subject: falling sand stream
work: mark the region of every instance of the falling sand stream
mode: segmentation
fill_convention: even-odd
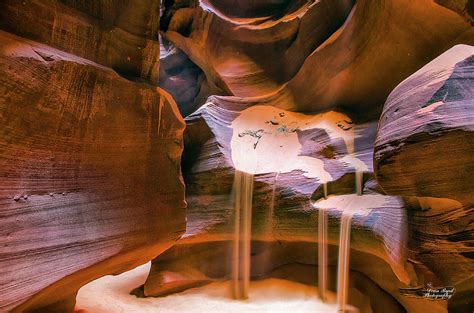
[[[331,139],[341,139],[345,142],[348,154],[339,160],[356,169],[356,192],[359,196],[362,192],[362,173],[366,168],[365,164],[354,156],[354,131],[349,118],[343,114],[336,112],[329,112],[313,115],[307,115],[290,112],[267,106],[254,106],[243,111],[232,123],[233,133],[231,144],[232,160],[236,169],[234,184],[234,212],[235,216],[234,227],[232,277],[233,294],[236,299],[247,299],[250,280],[250,254],[253,181],[255,174],[276,173],[272,190],[269,216],[267,229],[271,230],[274,212],[276,183],[278,175],[291,172],[295,170],[301,170],[307,178],[316,179],[323,184],[325,200],[328,196],[327,191],[327,182],[333,180],[330,174],[325,170],[323,161],[316,158],[300,155],[301,145],[298,139],[297,131],[302,131],[317,128],[324,129]],[[344,311],[347,303],[348,285],[351,214],[343,211],[341,222],[341,230],[338,275],[338,306],[340,311]],[[328,215],[327,209],[319,208],[318,233],[319,294],[322,300],[326,300],[327,287]]]
[[[234,299],[247,299],[248,295],[250,279],[250,256],[252,209],[253,181],[253,175],[248,173],[242,172],[237,170],[235,173],[234,186],[234,235],[232,265],[232,286]]]
[[[338,260],[337,303],[339,312],[345,312],[348,300],[348,292],[350,249],[350,242],[351,222],[354,210],[345,210],[341,207],[342,212],[340,226],[339,251]],[[318,287],[319,295],[322,301],[326,301],[326,297],[328,270],[328,213],[327,209],[323,207],[318,207]],[[362,196],[362,184],[363,172],[356,170],[355,177],[355,189],[358,196]],[[327,189],[327,185],[323,183],[324,193],[324,199],[328,199]]]
[[[338,308],[338,312],[346,312],[346,308],[348,301],[349,278],[350,248],[351,224],[353,214],[353,210],[343,210],[342,212],[340,226],[339,250],[338,263],[337,300]],[[356,186],[356,192],[358,196],[362,195],[362,173],[357,170],[355,174]],[[323,245],[327,245],[326,241]]]
[[[328,216],[326,209],[320,208],[318,211],[318,289],[319,295],[322,301],[326,301],[327,280],[328,254],[327,249],[328,245],[327,244],[328,240],[327,238],[328,230],[327,232],[328,220],[327,222]],[[324,198],[327,199],[327,184],[324,184]]]
[[[351,225],[353,217],[356,215],[360,217],[368,216],[372,210],[385,206],[387,200],[385,196],[372,194],[362,195],[362,172],[360,175],[356,175],[357,179],[357,193],[341,195],[330,195],[325,199],[320,199],[312,205],[321,212],[336,211],[341,212],[340,225],[339,250],[338,265],[337,290],[337,306],[339,312],[346,312],[354,310],[348,304],[350,251]],[[327,237],[322,237],[326,239],[319,238],[319,253],[323,253],[328,249],[323,247],[328,244]],[[326,273],[327,269],[327,263],[325,264],[319,264],[319,273]],[[323,224],[327,222],[327,218],[320,222]],[[320,255],[319,258],[325,257]]]

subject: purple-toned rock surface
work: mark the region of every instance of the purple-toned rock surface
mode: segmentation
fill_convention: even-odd
[[[375,139],[376,123],[354,125],[347,116],[334,112],[312,115],[297,114],[268,106],[260,106],[227,97],[211,97],[205,105],[185,119],[188,126],[185,132],[184,174],[188,206],[187,231],[177,244],[154,260],[147,282],[138,293],[147,296],[164,295],[230,277],[232,243],[234,231],[234,209],[232,199],[233,176],[237,165],[235,140],[245,138],[237,127],[237,121],[244,123],[246,118],[260,120],[265,129],[255,148],[260,155],[260,163],[271,160],[264,159],[265,151],[259,150],[270,146],[275,137],[282,144],[286,155],[291,146],[289,139],[292,135],[284,123],[299,121],[298,129],[294,130],[296,139],[301,145],[299,156],[322,161],[325,169],[331,176],[327,184],[328,193],[341,197],[355,197],[355,167],[346,163],[349,154],[346,142],[332,133],[333,129],[353,131],[355,152],[354,157],[368,166],[364,171],[364,195],[359,198],[365,207],[353,219],[351,246],[354,256],[351,260],[351,269],[362,273],[362,280],[369,279],[377,288],[369,288],[368,295],[381,286],[388,300],[408,309],[414,307],[414,301],[398,295],[398,288],[417,280],[415,274],[407,263],[407,217],[402,198],[384,196],[376,183],[371,169],[373,143]],[[318,211],[312,204],[323,197],[322,177],[311,177],[304,167],[286,172],[288,164],[281,158],[280,171],[255,174],[252,215],[252,277],[256,279],[269,276],[286,278],[301,281],[300,270],[283,270],[302,264],[313,266],[317,264],[317,235]],[[336,267],[339,230],[340,208],[334,207],[329,212],[330,265]],[[422,301],[436,312],[441,312],[439,304]],[[325,122],[334,122],[334,127],[314,122],[322,115]],[[335,271],[333,271],[331,288],[335,288]],[[267,119],[267,112],[275,112],[271,119]],[[387,280],[379,276],[382,271],[385,277],[393,277]],[[379,266],[367,266],[363,260]],[[314,275],[314,281],[303,280],[310,284],[318,280]],[[307,129],[303,129],[307,123],[311,126]],[[252,151],[255,142],[250,141]],[[310,164],[312,160],[304,159]],[[258,110],[258,114],[250,110]]]
[[[474,149],[474,47],[466,45],[457,45],[433,60],[396,87],[387,99],[379,123],[375,145],[374,166],[378,182],[387,193],[406,197],[408,204],[408,215],[413,224],[410,230],[409,254],[421,279],[434,285],[455,285],[458,294],[450,303],[450,311],[464,312],[467,303],[472,303],[472,293],[474,266],[472,255],[474,250],[472,246],[474,219],[474,165],[473,161]]]
[[[148,261],[172,245],[185,229],[184,190],[180,169],[184,123],[172,98],[165,92],[154,86],[124,79],[111,69],[82,58],[0,31],[0,161],[0,312],[42,311],[47,312],[69,312],[73,310],[77,290],[86,283],[105,275],[123,272]]]

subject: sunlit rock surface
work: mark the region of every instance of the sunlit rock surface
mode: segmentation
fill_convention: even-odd
[[[254,174],[277,173],[283,174],[298,170],[302,171],[305,177],[317,179],[321,184],[333,180],[331,175],[324,168],[324,162],[315,157],[300,155],[302,147],[298,137],[298,133],[311,134],[316,128],[325,131],[330,140],[341,140],[347,152],[345,157],[340,160],[344,163],[348,163],[361,172],[368,169],[365,163],[353,156],[354,150],[354,133],[353,122],[345,115],[334,111],[313,115],[307,115],[295,113],[268,106],[252,106],[242,111],[231,123],[232,135],[230,146],[232,162],[236,170]]]
[[[474,47],[465,45],[457,45],[430,62],[403,82],[390,94],[379,122],[375,147],[374,165],[379,183],[387,193],[409,197],[409,219],[417,226],[410,228],[410,257],[420,273],[420,279],[437,284],[448,284],[458,286],[461,295],[467,288],[472,290],[474,267],[472,260],[473,248],[471,244],[474,212],[473,208],[474,198],[473,179],[474,165],[472,161],[474,150],[474,101]],[[472,301],[472,296],[464,295],[467,302]]]
[[[180,162],[184,125],[174,101],[166,92],[146,83],[137,83],[123,78],[111,69],[85,59],[0,31],[0,170],[0,312],[42,309],[46,312],[71,312],[77,290],[87,282],[107,274],[119,273],[146,262],[172,245],[185,229],[184,188],[180,175]]]
[[[471,159],[474,151],[474,46],[458,45],[449,50],[419,70],[398,86],[389,96],[379,123],[377,140],[375,146],[375,166],[378,180],[386,192],[408,196],[444,197],[457,200],[467,205],[474,205],[474,164]]]
[[[346,115],[337,112],[309,115],[290,112],[270,106],[248,106],[242,102],[236,103],[225,97],[212,97],[207,104],[186,119],[188,124],[185,137],[184,175],[187,187],[188,221],[186,234],[176,245],[154,260],[150,274],[141,292],[147,296],[168,294],[228,277],[230,273],[231,247],[234,229],[233,218],[232,187],[235,168],[255,174],[252,213],[252,277],[266,277],[279,268],[296,263],[317,265],[317,231],[318,209],[314,201],[323,197],[323,183],[327,183],[328,192],[342,195],[334,201],[326,203],[329,210],[329,243],[335,246],[338,241],[341,210],[349,194],[355,193],[355,170],[364,171],[364,193],[356,207],[344,206],[364,213],[354,215],[351,247],[362,253],[355,257],[385,264],[384,274],[394,279],[386,282],[374,272],[374,267],[364,267],[351,262],[351,268],[389,289],[397,300],[388,294],[387,298],[410,307],[410,301],[399,296],[397,288],[409,284],[414,277],[410,267],[406,267],[407,221],[402,198],[383,196],[373,178],[371,165],[373,144],[376,129],[374,124],[355,125]],[[336,265],[337,252],[332,248],[332,266]]]
[[[455,44],[474,44],[473,0],[261,0],[126,0],[114,1],[44,0],[4,1],[0,2],[0,29],[10,33],[0,33],[0,139],[0,232],[0,310],[72,311],[77,288],[98,277],[129,269],[159,255],[186,231],[177,244],[155,258],[145,284],[133,291],[140,296],[166,295],[198,286],[207,294],[229,277],[234,233],[233,180],[235,170],[254,176],[251,269],[252,279],[281,278],[314,286],[318,280],[318,213],[328,211],[328,289],[335,292],[341,214],[352,214],[350,250],[349,303],[364,312],[472,312],[473,295],[472,230],[473,213],[472,184],[472,47]],[[173,299],[183,300],[182,310],[199,309],[193,294],[179,298],[110,300],[94,303],[108,311],[133,310],[142,302],[144,312],[155,309],[155,303],[176,309]],[[457,290],[449,301],[406,296],[399,288],[450,286]],[[185,231],[184,190],[180,174],[183,124],[180,113],[187,118],[183,164],[189,210]],[[229,306],[229,310],[257,309],[251,306]],[[129,289],[144,283],[144,276]],[[205,297],[213,305],[225,304]],[[363,196],[354,195],[361,187]]]

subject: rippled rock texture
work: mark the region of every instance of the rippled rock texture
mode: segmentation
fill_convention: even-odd
[[[282,1],[218,1],[206,0],[188,8],[175,9],[177,4],[167,10],[175,12],[169,20],[164,37],[186,53],[205,73],[210,86],[216,92],[239,96],[256,96],[273,92],[294,75],[310,53],[342,25],[352,7],[352,1]]]
[[[329,289],[335,290],[338,242],[342,206],[350,202],[354,211],[351,244],[351,304],[371,308],[373,312],[461,312],[472,303],[472,273],[473,167],[472,46],[455,44],[474,44],[472,0],[245,0],[96,0],[5,0],[0,3],[0,201],[0,311],[72,311],[76,292],[83,284],[106,274],[122,272],[155,257],[149,278],[137,293],[147,296],[168,294],[229,276],[234,228],[233,188],[235,170],[253,173],[254,180],[251,263],[253,279],[270,276],[316,284],[318,210],[324,204],[329,216]],[[398,288],[430,285],[455,285],[457,292],[450,302],[404,297]],[[185,148],[182,162],[188,210],[185,228],[184,186],[180,169],[184,135]],[[361,183],[364,195],[355,197],[356,181]]]
[[[465,45],[458,45],[449,50],[412,75],[395,89],[388,98],[380,119],[377,139],[375,147],[375,164],[378,180],[386,192],[408,196],[443,197],[450,198],[469,205],[474,204],[474,184],[472,156],[474,149],[474,47]]]
[[[409,201],[414,204],[409,214],[417,226],[411,230],[411,257],[416,264],[421,264],[427,268],[419,270],[425,279],[434,282],[459,286],[460,294],[472,289],[474,278],[474,265],[472,261],[473,248],[471,244],[473,235],[474,205],[474,166],[472,160],[474,152],[474,47],[465,45],[457,45],[430,62],[399,85],[388,97],[379,123],[375,145],[374,165],[379,183],[387,193],[409,197]],[[463,302],[472,302],[472,296],[467,296]]]
[[[0,5],[2,27],[7,24],[22,33],[31,32],[31,36],[77,55],[0,31],[0,166],[0,311],[73,312],[77,289],[100,276],[126,271],[150,260],[172,245],[185,230],[184,187],[181,176],[182,134],[185,126],[174,101],[169,94],[151,84],[125,79],[107,65],[135,73],[139,77],[147,77],[152,72],[144,71],[144,59],[127,69],[127,52],[114,50],[124,61],[118,63],[107,47],[108,43],[127,44],[125,39],[101,37],[109,43],[100,41],[96,28],[83,24],[93,18],[79,12],[83,10],[105,15],[112,14],[109,6],[86,8],[73,1],[75,11],[64,3],[49,1],[25,1],[25,7],[18,1],[6,1]],[[16,23],[13,19],[36,18],[26,31],[28,20]],[[145,44],[145,38],[133,35],[132,39]],[[129,17],[140,22],[141,13],[137,15]],[[53,20],[61,26],[51,28]],[[132,7],[121,7],[127,13]],[[148,11],[154,9],[144,3]],[[133,43],[133,51],[139,51]]]

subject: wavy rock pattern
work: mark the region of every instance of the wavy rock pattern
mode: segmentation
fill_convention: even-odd
[[[470,21],[470,1],[417,1],[371,0],[330,2],[322,1],[223,1],[201,0],[164,3],[163,38],[186,54],[205,74],[209,93],[228,96],[211,96],[205,105],[186,118],[184,170],[189,208],[187,233],[177,245],[155,259],[150,275],[142,291],[146,295],[160,295],[181,290],[224,277],[230,272],[229,264],[222,261],[222,255],[229,255],[232,230],[231,190],[234,167],[240,165],[233,162],[233,121],[250,107],[269,106],[283,110],[303,112],[317,112],[337,109],[360,122],[378,119],[386,99],[395,86],[437,56],[458,43],[474,44],[474,35]],[[364,193],[387,198],[387,203],[372,211],[365,219],[360,216],[354,220],[352,249],[351,269],[363,275],[357,286],[368,277],[373,284],[365,290],[381,290],[389,294],[389,298],[402,307],[392,306],[394,312],[444,312],[459,309],[465,305],[472,281],[466,275],[471,269],[468,259],[472,212],[459,184],[443,188],[449,193],[418,193],[414,190],[389,175],[379,177],[383,190],[377,183],[372,172],[373,146],[375,139],[374,124],[356,124],[356,155],[368,165],[364,178],[365,186]],[[323,196],[322,183],[301,170],[282,173],[267,169],[267,173],[256,173],[255,178],[252,256],[252,274],[255,278],[282,272],[291,279],[296,279],[294,272],[282,270],[299,264],[316,265],[316,216],[309,202]],[[354,167],[338,164],[348,153],[341,140],[335,140],[326,129],[298,131],[298,140],[301,146],[300,156],[323,159],[324,169],[332,177],[328,185],[329,193],[345,194],[354,193]],[[401,296],[398,287],[429,284],[454,284],[460,293],[450,301],[432,301]],[[259,145],[268,128],[256,128],[241,133],[242,137]],[[339,212],[331,209],[329,237],[333,244],[337,238]],[[447,208],[439,219],[432,218],[440,206],[429,197],[454,198],[438,201]],[[407,169],[417,167],[416,155],[412,153]],[[424,173],[432,169],[432,157],[424,161]],[[441,176],[436,170],[430,174],[418,173],[419,178]],[[387,162],[385,171],[405,170]],[[438,237],[443,230],[448,233],[450,244]],[[459,145],[457,139],[445,146],[447,150]],[[409,192],[389,191],[391,184]],[[449,176],[461,181],[452,168]],[[257,153],[262,162],[270,162],[261,153]],[[276,160],[286,153],[275,153]],[[388,126],[386,132],[397,131]],[[396,194],[387,197],[385,191]]]
[[[200,1],[196,7],[176,10],[163,36],[186,53],[205,73],[210,85],[214,90],[237,96],[256,96],[273,92],[294,75],[309,54],[335,31],[343,23],[351,8],[351,1],[311,1],[244,1],[236,2]]]
[[[458,38],[473,28],[465,20],[455,13],[429,0],[414,1],[404,0],[384,0],[380,1],[365,0],[358,1],[351,15],[341,29],[309,56],[296,76],[289,82],[288,87],[294,97],[295,109],[302,110],[315,110],[315,102],[319,109],[328,109],[336,105],[362,119],[378,118],[387,96],[404,79],[452,46],[455,41],[472,43],[474,36]]]
[[[73,310],[77,290],[89,281],[108,274],[119,273],[146,262],[172,245],[185,229],[184,190],[180,172],[180,162],[184,124],[173,100],[167,93],[149,84],[133,82],[123,78],[111,69],[85,59],[4,32],[0,33],[0,142],[0,311],[22,312],[26,311],[69,312]]]
[[[206,75],[207,92],[214,95],[198,110],[186,118],[184,170],[189,208],[187,233],[177,245],[155,259],[150,275],[142,291],[146,295],[163,295],[228,276],[230,264],[220,261],[229,252],[232,233],[232,179],[235,167],[240,168],[243,162],[235,162],[235,122],[247,109],[265,106],[291,111],[316,112],[338,109],[356,120],[368,121],[378,119],[386,99],[394,87],[431,60],[457,43],[474,43],[469,1],[431,1],[386,0],[336,1],[200,1],[166,1],[162,24],[164,41],[182,50]],[[397,187],[403,188],[402,177],[406,169],[388,162],[379,177],[383,190],[372,174],[373,145],[375,138],[374,124],[354,125],[356,130],[356,156],[368,165],[364,178],[366,195],[386,198],[387,202],[373,210],[364,219],[360,216],[354,220],[352,249],[351,269],[366,277],[352,284],[361,287],[368,278],[371,282],[365,290],[368,294],[380,290],[389,294],[383,304],[396,303],[391,312],[447,312],[448,301],[431,301],[401,296],[398,288],[408,285],[455,284],[461,295],[449,301],[449,309],[460,309],[469,298],[469,279],[465,274],[472,270],[468,262],[471,214],[463,187],[454,183],[448,187],[435,186],[452,192],[439,197],[454,198],[432,201],[433,193],[419,193],[414,189],[409,192],[394,192]],[[309,203],[323,196],[322,180],[305,173],[303,169],[290,171],[282,165],[283,172],[268,168],[255,175],[252,257],[252,274],[254,278],[291,272],[283,269],[298,264],[316,265],[316,210]],[[303,157],[320,159],[331,178],[328,185],[329,193],[349,194],[354,192],[354,168],[340,162],[349,154],[342,140],[333,138],[327,129],[297,130],[300,150],[296,159],[285,151],[274,153],[274,160],[288,156],[293,164]],[[266,125],[241,132],[240,137],[261,147],[269,147],[264,138],[271,132]],[[330,210],[330,242],[336,243],[340,211]],[[254,153],[250,148],[247,156],[254,156],[267,165],[272,162],[264,153]],[[410,176],[415,182],[431,175],[412,171]],[[472,173],[465,155],[459,165],[466,173]],[[446,207],[439,220],[432,217],[442,205]],[[433,166],[432,157],[426,159],[424,173]],[[446,149],[460,145],[457,137]],[[407,160],[407,168],[416,168],[418,164]],[[384,191],[408,197],[387,196]],[[386,133],[398,131],[387,125]],[[374,274],[374,263],[381,270]],[[400,171],[399,179],[390,175]],[[449,237],[450,245],[441,240]],[[192,112],[199,105],[193,102]],[[469,143],[460,149],[469,150]],[[270,124],[281,122],[275,118]],[[433,237],[438,245],[433,247]],[[459,267],[459,274],[452,271]]]
[[[411,256],[416,264],[422,264],[427,267],[422,275],[425,279],[440,283],[458,285],[461,290],[470,285],[472,290],[474,267],[472,260],[473,249],[471,243],[473,238],[474,216],[473,204],[474,200],[472,156],[474,152],[474,137],[472,133],[474,128],[474,47],[465,45],[457,45],[429,63],[411,76],[394,89],[387,100],[379,123],[375,145],[374,164],[378,182],[387,193],[411,197],[413,211],[409,213],[415,226],[411,231]]]
[[[178,1],[165,9],[164,38],[188,55],[191,60],[204,71],[212,94],[237,96],[241,98],[271,96],[274,101],[272,105],[292,111],[315,112],[339,108],[364,121],[379,118],[386,97],[397,84],[455,43],[474,43],[471,25],[458,13],[459,5],[452,1],[443,1],[444,7],[431,0],[412,1],[384,0],[380,1],[362,0],[354,4],[350,1],[251,1],[227,2],[203,0],[196,2]],[[454,8],[456,13],[446,8]]]
[[[71,312],[76,292],[84,284],[103,275],[122,272],[155,257],[149,278],[139,293],[143,295],[163,295],[227,277],[230,271],[230,247],[233,231],[232,185],[235,169],[254,173],[252,264],[252,277],[279,277],[312,284],[316,282],[318,208],[324,205],[329,215],[329,288],[335,290],[337,243],[341,210],[353,210],[350,302],[355,305],[364,300],[374,312],[465,312],[472,301],[473,178],[472,103],[472,46],[457,46],[425,65],[456,44],[474,44],[472,0],[262,0],[164,0],[147,0],[89,1],[67,0],[7,0],[0,2],[0,222],[0,311]],[[449,301],[436,301],[402,296],[400,286],[455,285],[457,294]],[[182,163],[189,209],[185,231],[185,204],[180,162],[184,125],[179,113],[186,116],[185,149]],[[356,178],[362,173],[364,196],[354,196]],[[323,201],[325,186],[332,196]],[[341,208],[349,201],[353,207]]]
[[[474,127],[474,46],[458,45],[449,50],[412,75],[395,89],[388,98],[380,119],[377,139],[375,147],[375,163],[378,180],[387,192],[409,196],[440,197],[451,198],[470,205],[474,204],[474,178],[471,174],[474,169],[471,158],[474,147],[474,138],[472,134]]]

